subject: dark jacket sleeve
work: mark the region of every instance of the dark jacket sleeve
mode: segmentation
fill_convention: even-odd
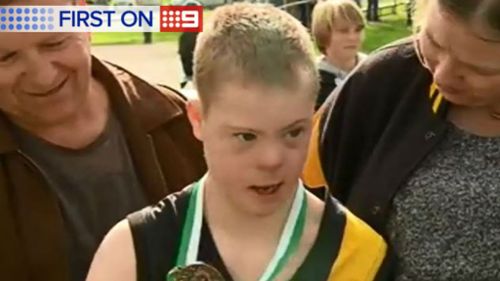
[[[391,281],[396,280],[396,267],[397,269],[396,263],[397,261],[396,256],[392,248],[392,247],[389,246],[386,253],[385,257],[380,267],[379,268],[375,278],[374,281]]]
[[[359,176],[367,160],[380,139],[394,111],[401,99],[401,92],[397,89],[403,89],[413,74],[410,69],[405,69],[408,60],[406,56],[415,56],[410,42],[385,48],[369,58],[348,77],[347,81],[338,87],[325,103],[322,116],[319,121],[318,148],[319,158],[326,182],[333,195],[343,203],[347,201],[351,187]]]

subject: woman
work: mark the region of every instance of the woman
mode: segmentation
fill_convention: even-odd
[[[365,20],[361,11],[356,2],[349,0],[329,0],[319,2],[313,10],[312,31],[317,47],[322,54],[318,63],[318,68],[320,75],[320,89],[316,104],[316,111],[332,92],[345,78],[350,71],[361,62],[365,55],[360,52],[363,39],[363,32],[365,24]]]
[[[414,38],[385,48],[358,69],[338,92],[328,100],[321,117],[317,119],[315,137],[305,173],[306,184],[317,187],[326,182],[332,193],[388,240],[399,258],[397,272],[398,280],[500,280],[500,110],[500,0],[429,0],[419,2],[418,32]]]

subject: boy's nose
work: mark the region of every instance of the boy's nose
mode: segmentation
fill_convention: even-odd
[[[259,168],[263,169],[264,170],[275,170],[281,167],[284,163],[285,153],[282,148],[281,148],[276,145],[268,145],[266,148],[261,151],[261,154],[259,158]]]

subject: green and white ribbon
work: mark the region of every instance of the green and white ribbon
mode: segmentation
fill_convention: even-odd
[[[289,213],[276,250],[274,255],[259,280],[260,281],[270,281],[275,279],[296,251],[299,245],[304,230],[307,208],[307,200],[306,191],[301,181],[298,181],[298,185],[295,194],[291,209]],[[203,194],[206,177],[206,175],[194,185],[190,197],[188,209],[182,232],[181,243],[177,257],[176,266],[183,267],[197,262],[200,239],[203,217]]]

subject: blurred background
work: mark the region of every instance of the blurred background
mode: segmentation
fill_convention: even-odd
[[[184,75],[178,53],[179,38],[181,33],[153,33],[150,43],[146,45],[143,33],[92,33],[92,43],[93,53],[100,58],[117,63],[151,82],[160,83],[178,89]],[[367,23],[365,30],[365,39],[362,46],[362,52],[369,53],[386,44],[400,38],[406,37],[412,33],[411,25],[414,6],[414,0],[362,0],[357,1],[366,17]],[[311,11],[316,1],[300,0],[262,0],[252,2],[269,3],[285,10],[300,20],[306,27],[310,26]],[[144,5],[157,3],[161,5],[186,5],[189,0],[87,0],[88,5]],[[235,0],[197,0],[204,8],[204,23],[210,19],[213,9],[219,6],[231,3]]]

